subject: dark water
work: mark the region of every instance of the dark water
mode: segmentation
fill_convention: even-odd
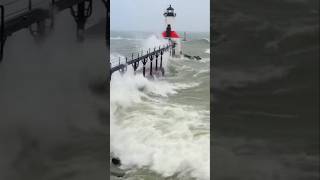
[[[104,85],[106,85],[106,64],[107,58],[104,37],[96,38],[91,38],[91,34],[87,34],[85,42],[78,43],[76,37],[76,25],[68,10],[56,15],[56,22],[54,30],[42,41],[38,42],[30,35],[28,30],[22,30],[9,37],[6,42],[4,58],[0,66],[0,180],[39,179],[85,179],[105,179],[107,162],[107,113],[109,100]],[[92,17],[88,21],[87,27],[94,25],[104,16],[104,8],[100,1],[94,4],[94,11]]]
[[[245,180],[252,179],[266,180],[275,179],[305,179],[312,180],[319,179],[319,49],[319,1],[291,1],[287,0],[257,1],[247,0],[243,1],[215,0],[213,9],[214,13],[212,28],[215,33],[213,48],[213,73],[211,114],[213,119],[212,124],[214,137],[213,141],[213,178],[218,179],[241,179]]]

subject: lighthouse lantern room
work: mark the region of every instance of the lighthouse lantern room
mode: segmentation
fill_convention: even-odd
[[[165,22],[167,26],[170,25],[171,27],[172,28],[174,24],[174,20],[176,16],[176,13],[174,12],[174,8],[172,8],[171,4],[167,9],[167,10],[164,14],[165,18]]]

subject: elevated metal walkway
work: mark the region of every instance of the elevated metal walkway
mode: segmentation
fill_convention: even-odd
[[[74,18],[77,24],[77,34],[78,40],[82,41],[85,27],[86,20],[91,16],[92,12],[92,3],[98,1],[88,0],[1,0],[0,5],[0,62],[2,61],[3,57],[5,42],[7,37],[20,30],[25,28],[29,28],[30,33],[34,36],[39,38],[44,36],[46,31],[51,30],[54,26],[54,16],[55,14],[64,10],[70,8],[71,14]],[[108,0],[101,0],[104,4],[109,15],[109,6]]]
[[[110,78],[112,74],[113,73],[117,71],[123,72],[122,73],[126,71],[128,65],[132,65],[134,72],[138,69],[140,63],[140,61],[143,66],[142,69],[143,76],[146,76],[146,65],[148,61],[150,65],[149,69],[150,73],[150,76],[153,76],[154,69],[156,71],[160,70],[162,74],[164,74],[163,63],[163,55],[165,52],[169,52],[171,56],[175,54],[174,44],[169,44],[164,46],[160,46],[157,48],[155,47],[152,52],[150,49],[145,53],[147,54],[143,54],[143,52],[137,54],[137,57],[134,58],[134,54],[132,52],[132,56],[130,60],[128,60],[128,57],[116,59],[111,59],[110,64]],[[155,64],[152,63],[154,62]]]

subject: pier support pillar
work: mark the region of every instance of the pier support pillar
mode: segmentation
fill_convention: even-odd
[[[139,61],[138,62],[134,62],[133,65],[134,69],[134,73],[136,71],[138,67]],[[138,60],[140,56],[139,57],[139,52],[138,55]],[[133,59],[133,53],[132,55],[132,61]],[[141,55],[142,57],[142,54]],[[137,65],[137,63],[138,63],[138,64]]]
[[[147,62],[147,59],[143,59],[142,61],[143,65],[143,75],[145,78],[145,66]]]
[[[28,27],[30,34],[34,37],[36,41],[40,41],[43,40],[47,32],[48,32],[53,29],[54,23],[54,1],[52,1],[50,6],[51,6],[49,10],[48,9],[48,14],[44,15],[43,14],[42,20],[39,20],[35,22]],[[28,9],[30,12],[34,9],[33,8],[32,0],[29,0]]]
[[[161,51],[160,54],[160,69],[162,69],[162,65],[163,55],[163,51]]]
[[[71,13],[75,20],[77,24],[77,37],[79,41],[83,41],[84,39],[84,35],[85,25],[87,18],[91,16],[92,12],[92,0],[86,0],[82,2],[77,4],[77,9],[76,11],[73,7],[69,8],[71,9]]]
[[[151,55],[149,56],[150,62],[150,76],[152,76],[152,67],[153,55]]]
[[[136,70],[136,63],[133,63],[132,66],[135,73]]]
[[[157,72],[158,68],[158,56],[160,55],[156,54],[155,57],[156,55],[156,68],[155,68]]]
[[[163,60],[163,53],[165,52],[161,51],[160,52],[160,69],[162,73],[162,76],[164,76],[164,72],[165,72],[162,64]]]
[[[132,64],[134,71],[134,73],[137,69],[139,65],[139,61],[135,62]]]

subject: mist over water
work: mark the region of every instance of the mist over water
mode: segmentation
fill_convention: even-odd
[[[191,44],[197,41],[185,42],[186,50],[195,55],[198,53],[204,58],[201,61],[191,60],[184,58],[175,58],[169,57],[167,53],[164,57],[164,65],[166,73],[164,77],[159,77],[152,80],[143,77],[142,73],[134,73],[131,67],[128,67],[128,71],[123,75],[117,72],[112,75],[110,87],[110,114],[111,118],[110,129],[110,144],[112,153],[121,159],[122,163],[121,168],[125,169],[127,173],[125,179],[137,178],[152,179],[169,177],[173,179],[209,179],[210,164],[209,159],[210,155],[209,140],[210,133],[209,128],[210,124],[209,119],[209,66],[208,55],[204,51],[209,48],[209,44],[202,44],[205,48],[198,52],[196,46]],[[136,37],[134,32],[125,34],[130,38],[121,36],[115,32],[110,36],[119,38],[111,38],[111,57],[150,48],[166,42],[155,35],[145,34],[142,40]]]

